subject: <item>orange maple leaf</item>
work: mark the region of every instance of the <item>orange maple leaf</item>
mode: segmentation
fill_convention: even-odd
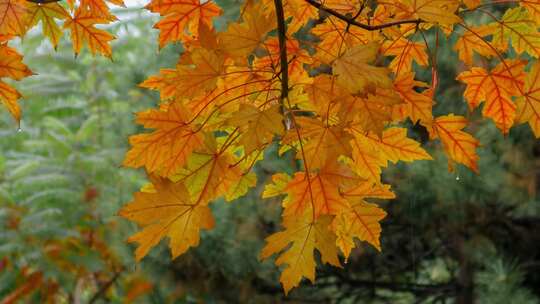
[[[64,28],[69,28],[71,32],[71,37],[73,44],[73,49],[76,55],[80,53],[83,45],[87,44],[92,54],[99,53],[110,58],[112,57],[112,51],[109,42],[115,39],[114,36],[103,30],[98,29],[94,26],[97,24],[108,24],[110,20],[94,16],[89,12],[79,8],[75,13],[74,18],[68,18],[64,24]]]

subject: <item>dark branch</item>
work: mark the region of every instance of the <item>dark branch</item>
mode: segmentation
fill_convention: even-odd
[[[280,109],[282,114],[286,113],[285,112],[284,100],[287,98],[289,89],[288,80],[288,65],[286,43],[286,27],[283,8],[282,0],[274,0],[276,12],[278,32],[279,45],[280,49],[280,60],[281,82],[281,93],[280,102],[281,104]],[[284,116],[284,124],[286,128],[287,126],[286,121]]]
[[[424,23],[425,21],[418,19],[413,19],[401,20],[382,24],[376,25],[370,25],[358,22],[353,18],[344,15],[332,9],[326,7],[320,3],[314,0],[305,0],[306,2],[322,11],[323,11],[346,22],[349,25],[353,25],[369,31],[374,31],[403,24],[417,24]]]
[[[39,4],[45,4],[50,3],[59,2],[62,0],[26,0],[26,1]]]

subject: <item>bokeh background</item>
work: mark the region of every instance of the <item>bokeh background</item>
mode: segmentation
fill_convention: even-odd
[[[437,143],[428,143],[426,129],[409,124],[410,131],[436,159],[392,166],[384,174],[383,180],[393,186],[399,198],[381,203],[389,214],[383,222],[382,249],[380,253],[366,244],[360,244],[343,268],[319,267],[315,284],[305,282],[286,297],[278,283],[279,272],[272,260],[261,262],[257,258],[266,236],[279,229],[280,204],[278,200],[260,200],[262,185],[276,171],[292,172],[291,158],[278,159],[275,145],[266,153],[265,158],[255,169],[259,177],[259,186],[248,195],[231,203],[219,202],[212,205],[217,228],[202,234],[201,246],[172,261],[164,241],[139,264],[133,260],[134,247],[124,241],[137,228],[115,214],[147,180],[143,172],[120,167],[129,135],[142,131],[133,122],[135,112],[155,105],[160,100],[155,93],[136,86],[161,68],[174,66],[182,47],[174,44],[158,52],[156,30],[151,29],[156,17],[141,10],[142,1],[131,1],[127,8],[117,8],[114,12],[121,20],[106,28],[119,37],[113,44],[113,61],[83,52],[76,59],[66,38],[55,51],[38,30],[32,32],[16,45],[25,55],[24,61],[37,75],[15,84],[25,97],[22,103],[24,116],[19,130],[6,111],[0,112],[0,302],[7,303],[278,303],[540,303],[540,203],[538,199],[540,164],[540,145],[527,126],[515,127],[505,139],[491,123],[468,111],[462,97],[463,87],[453,79],[462,69],[450,46],[455,36],[441,42],[439,53],[440,86],[437,95],[436,113],[457,112],[476,122],[469,130],[482,141],[479,176],[460,166],[455,173],[448,172],[446,159]],[[240,1],[220,0],[226,14],[218,21],[218,29],[238,15]],[[421,78],[431,79],[427,71],[417,70]],[[492,13],[498,14],[506,8],[501,6]],[[426,38],[434,39],[432,31]]]

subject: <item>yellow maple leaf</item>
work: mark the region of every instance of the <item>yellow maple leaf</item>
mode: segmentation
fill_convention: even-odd
[[[451,25],[461,21],[461,18],[454,14],[460,5],[460,0],[398,0],[402,5],[403,12],[401,12],[400,17],[417,18],[432,23],[437,23],[445,25]]]
[[[240,142],[244,147],[247,154],[261,148],[266,144],[270,143],[275,135],[279,135],[284,132],[283,117],[280,112],[280,105],[275,105],[263,110],[259,110],[258,108],[248,104],[240,105],[240,110],[234,113],[227,121],[228,124],[238,127],[243,131]]]
[[[266,240],[267,244],[262,250],[260,254],[260,259],[265,259],[274,254],[282,252],[276,261],[276,265],[288,265],[281,273],[280,279],[286,294],[294,287],[298,286],[303,277],[308,278],[313,283],[315,279],[315,272],[316,264],[313,251],[317,250],[320,254],[323,263],[328,263],[335,266],[340,267],[341,265],[337,256],[338,250],[335,242],[336,238],[335,234],[330,231],[329,226],[332,220],[331,216],[322,216],[315,220],[311,217],[311,211],[306,209],[306,212],[300,216],[287,216],[283,218],[284,231],[278,232],[270,236]]]
[[[143,229],[129,238],[128,242],[135,242],[139,244],[135,252],[137,260],[141,260],[150,249],[158,244],[160,240],[166,237],[170,238],[169,245],[173,258],[185,253],[190,247],[198,246],[200,238],[200,229],[212,229],[215,223],[210,210],[207,205],[193,202],[184,184],[172,182],[165,178],[151,177],[153,189],[135,193],[134,199],[120,210],[119,215],[137,223]]]
[[[32,3],[28,5],[28,16],[27,14],[29,28],[37,25],[40,21],[42,25],[43,34],[49,38],[54,48],[56,48],[62,36],[63,32],[56,22],[56,19],[63,20],[69,18],[69,14],[62,6],[57,3]]]
[[[467,119],[461,116],[451,115],[437,117],[433,122],[433,128],[430,133],[431,138],[440,138],[445,151],[449,158],[449,169],[453,169],[452,161],[463,164],[478,174],[478,169],[477,162],[479,158],[476,152],[476,149],[479,145],[479,141],[469,134],[461,130],[466,127],[468,123]]]
[[[492,33],[493,37],[492,42],[495,47],[500,50],[505,51],[508,49],[508,42],[512,41],[512,47],[516,50],[518,54],[525,52],[534,57],[538,58],[540,55],[540,34],[537,29],[537,24],[529,16],[528,11],[520,7],[516,7],[506,11],[501,20],[498,20],[491,25],[497,29]]]
[[[371,43],[366,45],[358,45],[348,50],[332,64],[333,74],[337,76],[338,82],[352,93],[363,93],[367,89],[373,89],[374,87],[389,88],[392,86],[392,82],[388,75],[390,71],[384,67],[378,67],[368,64],[375,60],[379,49],[379,45],[375,43]]]
[[[114,36],[103,30],[98,29],[94,26],[97,24],[105,24],[109,23],[109,20],[93,16],[92,14],[85,10],[77,9],[73,18],[68,18],[64,24],[64,28],[69,28],[71,32],[71,37],[75,54],[79,54],[83,46],[86,44],[94,55],[98,53],[110,58],[112,57],[112,51],[109,42],[115,39]]]
[[[425,124],[429,124],[433,118],[432,113],[432,108],[434,103],[430,95],[425,93],[418,93],[415,89],[416,87],[423,88],[427,87],[427,84],[414,80],[414,73],[409,73],[399,74],[394,81],[394,88],[405,103],[401,105],[397,105],[393,110],[393,118],[396,120],[402,120],[409,117],[413,123],[420,122]]]
[[[375,204],[367,203],[364,199],[368,198],[389,199],[395,198],[395,196],[390,190],[388,185],[379,185],[368,182],[362,182],[357,186],[344,194],[351,202],[350,207],[335,217],[332,223],[332,227],[337,236],[337,244],[346,257],[349,257],[351,250],[356,247],[354,241],[355,238],[368,242],[378,250],[381,251],[380,240],[380,236],[382,229],[380,223],[381,220],[386,217],[386,212]]]
[[[484,25],[476,27],[470,27],[470,31],[466,31],[459,37],[454,46],[454,50],[458,52],[459,59],[466,63],[468,65],[472,65],[473,60],[473,56],[475,52],[483,56],[488,57],[497,55],[495,49],[490,47],[491,44],[485,39],[483,37],[491,35],[495,29],[493,25]]]
[[[219,34],[220,44],[226,52],[235,57],[246,57],[256,49],[265,40],[268,33],[276,27],[276,20],[272,9],[271,13],[264,11],[262,2],[247,1],[242,14],[243,22],[230,23],[226,31]]]

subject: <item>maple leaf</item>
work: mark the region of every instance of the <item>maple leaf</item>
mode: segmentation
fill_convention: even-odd
[[[98,18],[106,19],[110,21],[114,21],[118,19],[110,13],[109,8],[104,0],[80,0],[80,8],[82,8],[86,11],[91,15]],[[123,0],[108,0],[108,2],[124,7],[125,7]]]
[[[7,77],[11,78],[15,80],[20,80],[25,77],[33,75],[32,71],[28,67],[22,63],[23,56],[19,55],[16,50],[5,45],[0,45],[0,78]]]
[[[413,61],[422,66],[428,66],[428,56],[426,52],[425,44],[421,43],[413,42],[407,39],[400,38],[394,41],[385,41],[381,48],[384,55],[389,56],[396,56],[390,63],[389,67],[397,74],[404,73],[412,71],[412,63]]]
[[[214,88],[219,78],[224,73],[224,57],[218,52],[201,48],[190,53],[191,64],[178,64],[175,69],[162,69],[159,75],[153,76],[140,84],[141,87],[160,90],[162,99],[165,100],[176,96],[187,98],[191,98],[203,91],[207,91]]]
[[[366,241],[380,251],[381,250],[380,241],[381,228],[380,221],[386,217],[386,212],[374,204],[367,203],[364,199],[368,198],[391,199],[396,197],[390,190],[388,185],[379,185],[368,182],[362,182],[356,187],[343,194],[351,201],[350,207],[335,217],[332,223],[332,227],[337,236],[337,245],[347,258],[350,254],[351,250],[355,247],[354,238],[358,238],[362,241]]]
[[[136,121],[145,127],[155,129],[152,133],[134,135],[130,137],[130,143],[132,147],[126,154],[123,165],[136,168],[143,166],[151,173],[157,173],[163,176],[170,176],[178,171],[186,163],[188,158],[195,149],[203,144],[203,139],[202,135],[197,133],[192,126],[188,124],[188,118],[186,109],[180,103],[172,103],[166,111],[160,110],[150,110],[138,113]]]
[[[398,4],[402,4],[400,7],[404,10],[400,15],[400,17],[412,17],[434,23],[438,23],[446,25],[451,25],[461,21],[461,18],[454,14],[461,3],[457,0],[400,0]]]
[[[516,106],[512,100],[512,96],[516,95],[518,90],[522,85],[524,74],[523,69],[526,63],[525,61],[515,60],[501,63],[489,72],[482,68],[474,67],[469,71],[465,71],[458,75],[457,79],[467,84],[464,96],[472,110],[476,107],[484,100],[486,103],[482,112],[484,116],[493,119],[497,127],[506,135],[513,124],[516,113]]]
[[[497,20],[493,25],[497,29],[492,33],[493,37],[492,42],[495,47],[503,51],[508,50],[508,42],[512,40],[512,47],[520,54],[525,52],[537,58],[540,56],[540,33],[538,32],[536,23],[529,17],[528,12],[520,7],[516,7],[506,11],[501,20]]]
[[[528,122],[533,132],[538,139],[540,135],[540,66],[537,62],[527,74],[524,86],[524,94],[518,97],[516,101],[517,111],[516,122],[521,123]]]
[[[431,160],[432,158],[425,150],[420,147],[420,143],[412,139],[407,137],[407,129],[405,128],[392,127],[385,130],[380,138],[371,134],[366,135],[367,142],[370,145],[379,152],[383,158],[396,164],[399,161],[411,162],[417,160]]]
[[[173,258],[182,254],[190,248],[199,244],[199,234],[201,229],[212,229],[215,223],[210,210],[207,205],[193,202],[184,183],[174,183],[165,178],[151,177],[153,188],[135,193],[134,200],[126,205],[120,210],[119,215],[137,223],[143,229],[129,238],[128,242],[140,243],[135,253],[137,260],[141,260],[151,248],[155,246],[165,237],[170,238],[169,245]]]
[[[0,36],[23,36],[27,30],[26,17],[27,12],[26,1],[22,0],[0,0]]]
[[[344,126],[339,125],[328,125],[317,119],[301,117],[295,119],[297,130],[289,130],[282,140],[282,144],[292,144],[299,141],[298,134],[299,132],[303,144],[301,153],[297,153],[297,158],[301,159],[309,165],[309,168],[314,169],[324,166],[327,162],[327,160],[334,159],[341,155],[348,155],[350,152],[350,146],[349,142],[352,137],[346,131]]]
[[[198,203],[207,204],[211,201],[221,196],[225,196],[229,199],[236,198],[246,193],[242,190],[247,188],[247,186],[253,186],[256,184],[242,178],[246,176],[238,166],[233,166],[234,162],[234,158],[230,153],[219,148],[215,139],[207,135],[205,139],[204,147],[193,153],[189,158],[187,164],[176,173],[171,179],[176,182],[181,182],[185,184],[188,189],[191,196]],[[242,182],[244,184],[239,186]]]
[[[377,89],[375,94],[369,94],[366,99],[361,97],[356,98],[352,101],[352,108],[348,108],[349,111],[353,110],[357,114],[353,119],[353,126],[358,126],[363,130],[367,132],[372,131],[379,135],[381,135],[386,124],[392,121],[392,111],[394,107],[402,103],[402,101],[397,94],[390,90]]]
[[[476,149],[479,145],[479,141],[469,134],[461,130],[466,127],[468,123],[467,119],[461,116],[451,115],[437,117],[433,122],[433,127],[430,133],[430,135],[433,139],[437,137],[441,140],[445,151],[449,158],[449,168],[452,172],[453,168],[451,160],[465,165],[478,174],[478,169],[477,162],[479,158],[476,152]]]
[[[57,24],[55,19],[63,20],[69,18],[69,14],[62,6],[57,3],[32,3],[28,5],[28,16],[27,14],[29,28],[37,25],[40,21],[42,25],[43,34],[48,37],[51,41],[52,45],[56,48],[63,33],[63,32]]]
[[[335,243],[336,237],[329,229],[332,219],[330,216],[322,216],[315,220],[311,219],[311,210],[307,210],[302,216],[287,216],[283,218],[284,231],[278,232],[270,236],[266,240],[267,244],[262,250],[260,254],[260,259],[265,259],[274,254],[284,251],[276,260],[276,265],[288,265],[281,274],[280,279],[286,294],[294,287],[298,286],[303,277],[308,278],[313,283],[315,279],[315,271],[316,265],[314,257],[314,251],[316,250],[320,253],[323,263],[328,263],[338,267],[342,267],[337,256],[338,251]]]
[[[32,71],[25,65],[22,62],[23,57],[15,50],[5,45],[0,45],[0,79],[6,77],[16,80],[20,80],[25,77],[33,75]],[[11,114],[16,121],[20,121],[21,115],[21,111],[17,101],[22,95],[14,88],[0,80],[0,100]]]
[[[213,25],[212,22],[213,18],[221,15],[222,11],[213,1],[189,0],[152,0],[145,8],[164,17],[163,19],[156,23],[154,27],[160,30],[159,43],[160,48],[164,47],[167,43],[187,40],[187,30],[192,35],[199,36],[200,26],[206,26],[211,29]]]
[[[520,0],[519,2],[520,6],[526,8],[529,14],[533,19],[535,22],[540,23],[540,1],[536,0]]]
[[[318,43],[313,45],[316,51],[316,56],[323,64],[330,64],[344,54],[348,50],[353,47],[360,44],[367,44],[372,39],[372,33],[368,31],[355,27],[348,27],[347,23],[341,20],[337,20],[331,17],[326,19],[321,23],[317,25],[312,29],[311,33],[317,36],[321,41]]]
[[[454,46],[454,50],[458,52],[459,59],[466,63],[468,65],[472,65],[473,57],[475,52],[483,56],[488,57],[497,55],[496,51],[490,47],[491,43],[481,38],[492,34],[494,29],[494,25],[482,25],[484,26],[472,27],[471,26],[470,31],[466,31],[459,37]]]
[[[268,33],[276,27],[274,14],[263,11],[263,4],[260,2],[247,1],[244,9],[242,15],[243,22],[239,23],[230,23],[226,31],[219,34],[220,44],[226,52],[235,57],[244,57],[248,55],[264,42]]]
[[[17,90],[0,80],[0,100],[11,114],[15,120],[20,121],[21,115],[21,111],[17,101],[21,96],[21,95]]]
[[[368,64],[368,62],[373,62],[376,58],[379,47],[376,43],[372,43],[365,45],[358,45],[350,49],[333,63],[333,72],[337,77],[338,82],[346,88],[352,93],[364,92],[369,87],[375,87],[388,88],[392,86],[392,82],[388,75],[389,72],[387,68],[382,67],[378,67]]]
[[[256,107],[246,104],[241,106],[240,110],[232,115],[232,117],[227,120],[228,124],[238,127],[243,131],[240,141],[248,154],[260,148],[265,144],[271,142],[274,135],[282,134],[284,130],[283,123],[283,117],[280,112],[278,104],[261,111]]]
[[[105,24],[109,23],[109,20],[102,18],[93,16],[92,14],[79,8],[75,13],[74,18],[68,18],[64,24],[64,28],[69,28],[71,32],[71,38],[73,42],[73,49],[76,55],[80,53],[83,45],[87,44],[92,54],[99,53],[107,57],[112,58],[112,52],[109,43],[110,41],[115,39],[114,36],[103,30],[98,29],[94,26],[97,24]]]
[[[323,214],[337,214],[341,210],[348,207],[348,203],[341,194],[341,192],[358,183],[361,179],[344,165],[336,162],[328,163],[316,173],[307,174],[303,172],[296,173],[283,190],[288,196],[284,201],[284,215],[302,215],[306,209],[313,210],[315,218]]]
[[[419,93],[415,90],[415,87],[428,87],[425,83],[414,80],[414,73],[409,73],[399,74],[394,81],[393,87],[405,103],[401,105],[397,105],[394,109],[393,117],[397,120],[402,120],[409,117],[414,124],[418,121],[424,123],[430,123],[433,117],[432,114],[432,109],[434,102],[429,94]]]

